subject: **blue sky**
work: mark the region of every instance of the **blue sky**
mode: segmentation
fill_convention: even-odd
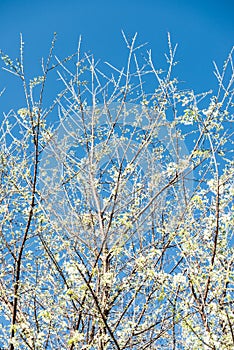
[[[180,63],[176,69],[176,75],[184,82],[182,87],[195,89],[197,92],[207,90],[214,86],[215,80],[212,73],[213,69],[212,60],[214,60],[221,66],[233,44],[234,32],[234,0],[215,1],[207,0],[122,0],[116,1],[96,0],[52,0],[48,1],[44,0],[0,0],[0,48],[5,52],[14,57],[18,56],[19,40],[19,32],[24,35],[26,62],[31,71],[37,72],[40,65],[40,57],[46,55],[54,30],[58,33],[57,47],[56,52],[61,56],[65,56],[74,52],[77,46],[77,40],[80,34],[83,38],[84,48],[91,51],[97,59],[107,60],[120,67],[124,64],[126,56],[126,48],[121,35],[121,28],[130,38],[135,32],[139,33],[138,42],[148,42],[148,48],[153,49],[153,56],[157,66],[161,65],[164,59],[163,55],[167,48],[167,31],[171,33],[173,43],[178,43],[177,59]],[[0,91],[7,85],[8,79],[5,73],[0,72]],[[10,92],[8,91],[2,101],[2,109],[14,107],[9,105]],[[11,83],[11,91],[14,91],[14,87]],[[18,105],[16,96],[14,102]]]

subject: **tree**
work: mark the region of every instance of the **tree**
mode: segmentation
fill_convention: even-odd
[[[197,94],[192,90],[180,90],[179,83],[173,74],[175,51],[168,35],[169,51],[167,58],[167,70],[156,69],[150,51],[139,55],[144,49],[136,44],[136,36],[130,41],[123,35],[129,51],[126,68],[120,69],[109,64],[101,69],[91,54],[82,53],[80,41],[77,53],[61,60],[54,55],[55,34],[47,60],[42,60],[42,75],[29,79],[25,71],[23,56],[23,42],[21,37],[20,58],[15,61],[1,51],[5,69],[21,80],[25,98],[21,109],[1,115],[1,155],[0,159],[1,192],[0,196],[1,234],[0,316],[1,320],[0,341],[2,348],[17,349],[122,349],[232,349],[234,342],[233,285],[233,162],[232,157],[233,63],[231,51],[221,72],[215,64],[215,73],[218,83],[217,91]],[[47,81],[54,71],[59,77],[56,88],[62,83],[61,89],[51,101],[47,96]]]

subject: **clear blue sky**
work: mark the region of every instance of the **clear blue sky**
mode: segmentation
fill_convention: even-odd
[[[234,42],[234,0],[228,0],[167,0],[120,0],[116,1],[108,0],[24,0],[0,0],[0,48],[11,55],[17,56],[19,45],[19,32],[23,33],[27,63],[33,71],[33,66],[37,72],[40,64],[40,57],[46,55],[54,31],[58,32],[57,52],[62,56],[70,54],[76,50],[77,40],[80,34],[83,36],[84,48],[94,53],[96,58],[110,61],[119,66],[123,66],[126,51],[121,34],[122,28],[129,37],[137,31],[139,35],[139,42],[148,42],[148,48],[153,49],[153,56],[159,67],[163,59],[163,55],[167,48],[167,32],[170,31],[173,43],[178,43],[178,53],[177,58],[180,62],[176,72],[180,79],[185,81],[184,87],[201,91],[209,89],[214,84],[212,60],[216,60],[219,65],[224,61]],[[6,84],[6,75],[0,72],[0,92]],[[6,99],[4,98],[1,105],[5,107]]]

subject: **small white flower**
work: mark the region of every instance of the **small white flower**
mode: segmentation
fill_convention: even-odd
[[[22,117],[24,117],[28,115],[29,113],[28,109],[24,108],[22,108],[18,110],[17,113]]]

